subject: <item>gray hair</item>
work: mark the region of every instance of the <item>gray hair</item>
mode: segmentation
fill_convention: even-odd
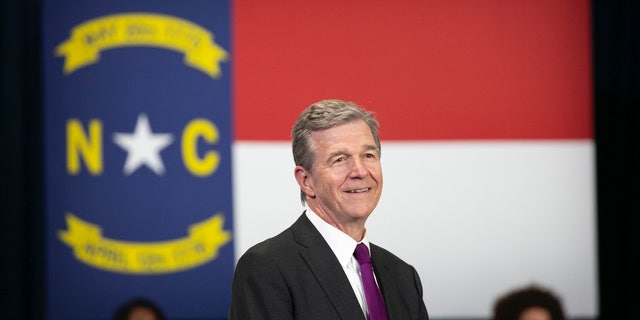
[[[358,120],[364,120],[370,129],[379,153],[381,149],[378,128],[379,124],[372,113],[363,109],[353,102],[331,99],[333,100],[323,100],[315,103],[306,108],[300,115],[294,125],[292,131],[292,148],[295,165],[300,166],[309,171],[313,170],[313,165],[315,161],[315,154],[311,147],[310,134],[315,131],[319,131]],[[306,196],[301,190],[301,200],[304,205]]]

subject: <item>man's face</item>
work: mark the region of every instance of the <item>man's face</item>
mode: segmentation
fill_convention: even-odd
[[[311,146],[315,154],[314,166],[307,179],[308,188],[304,189],[308,196],[307,201],[310,207],[328,222],[337,227],[356,222],[364,223],[379,201],[382,190],[382,175],[379,151],[369,128],[363,120],[359,120],[324,130],[310,133]]]

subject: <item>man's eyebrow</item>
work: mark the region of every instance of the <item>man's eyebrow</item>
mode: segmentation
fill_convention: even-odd
[[[364,151],[369,151],[373,150],[377,152],[379,155],[380,151],[380,150],[377,146],[373,145],[364,145]]]
[[[369,145],[364,145],[364,150],[374,150],[378,151],[378,147],[377,146],[368,144]]]
[[[339,150],[331,153],[327,156],[326,161],[329,161],[334,158],[338,156],[346,155],[347,154],[345,150]]]
[[[331,153],[327,156],[326,161],[329,161],[334,158],[339,156],[348,155],[347,151],[343,149],[339,150],[338,150]],[[366,144],[364,145],[363,146],[363,151],[375,151],[379,154],[379,150],[376,145]]]

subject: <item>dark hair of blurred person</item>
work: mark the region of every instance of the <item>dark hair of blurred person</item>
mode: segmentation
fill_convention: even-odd
[[[118,307],[111,320],[166,320],[165,316],[160,308],[150,300],[143,298],[136,298],[126,302]]]
[[[500,297],[494,305],[492,320],[565,320],[565,317],[560,299],[551,291],[537,286],[532,285],[524,288],[514,290]]]

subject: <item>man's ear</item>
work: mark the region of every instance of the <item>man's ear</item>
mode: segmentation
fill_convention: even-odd
[[[301,190],[309,197],[314,198],[315,196],[315,190],[313,184],[313,180],[308,172],[304,168],[300,166],[296,166],[294,170],[294,175],[297,182]]]

